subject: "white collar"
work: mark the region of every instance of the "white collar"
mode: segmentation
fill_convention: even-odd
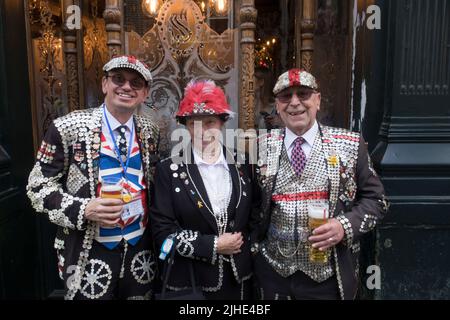
[[[229,170],[229,168],[222,150],[224,148],[220,148],[220,154],[218,158],[215,163],[208,163],[204,161],[194,148],[192,148],[194,157],[194,161],[196,165],[219,166],[221,165],[222,166]]]
[[[313,125],[308,131],[304,133],[301,137],[303,137],[308,144],[312,147],[314,143],[315,138],[319,129],[316,119]],[[288,128],[286,126],[285,140],[284,138],[286,149],[290,149],[289,148],[298,136]]]
[[[109,111],[105,104],[105,113],[110,125],[112,131],[115,131],[119,126],[123,126],[122,125]],[[129,129],[130,133],[133,126],[133,117],[132,115],[124,125]]]

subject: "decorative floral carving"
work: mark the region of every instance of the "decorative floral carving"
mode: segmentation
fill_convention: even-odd
[[[166,0],[159,11],[155,24],[151,26],[147,32],[136,33],[137,25],[133,30],[129,27],[126,33],[127,43],[126,52],[144,60],[150,67],[154,79],[147,99],[140,113],[151,115],[157,122],[161,131],[160,149],[171,150],[170,134],[177,124],[173,115],[177,108],[185,86],[192,80],[210,79],[226,90],[232,76],[236,77],[235,82],[238,76],[235,53],[235,38],[238,34],[235,29],[227,29],[219,34],[208,23],[208,15],[203,13],[198,6],[199,1],[185,0]],[[131,20],[138,25],[145,25],[149,20],[138,19],[134,16],[127,17],[132,14],[131,10],[126,14],[125,21]],[[230,105],[237,107],[238,103],[237,95],[228,95]],[[221,17],[219,19],[231,19],[232,15]],[[124,3],[132,7],[132,2]],[[144,34],[141,38],[140,34]]]
[[[242,73],[241,82],[242,80],[241,91],[241,101],[239,113],[240,127],[245,129],[250,128],[254,128],[254,117],[255,119],[254,110],[254,61],[254,44],[241,44],[242,56],[242,67],[241,69]]]
[[[241,23],[256,23],[257,17],[257,11],[254,7],[250,6],[243,6],[242,8],[241,6],[240,13]]]
[[[36,112],[39,121],[38,130],[38,135],[42,137],[53,120],[62,113],[63,106],[62,83],[63,70],[62,51],[62,40],[56,36],[57,29],[48,0],[37,0],[29,2],[28,13],[28,20],[32,28],[39,32],[40,37],[32,39],[33,53],[36,66],[34,70],[36,75],[35,89],[37,98]]]
[[[105,27],[107,34],[107,43],[110,57],[121,54],[122,49],[121,36],[121,24],[122,14],[118,6],[119,5],[118,1],[114,1],[114,3],[106,7],[103,15],[105,22]]]
[[[103,14],[103,18],[104,18],[106,23],[109,24],[120,24],[121,20],[121,12],[118,8],[112,7],[108,7],[110,8],[106,8]]]
[[[78,70],[77,55],[72,53],[66,53],[66,61],[67,83],[67,90],[69,109],[71,111],[75,110],[80,109],[79,98],[79,89]]]
[[[83,16],[84,35],[83,39],[84,43],[84,82],[86,102],[86,108],[96,107],[102,103],[104,97],[101,88],[101,82],[103,75],[102,67],[108,60],[107,33],[104,19],[99,18],[98,9],[98,0],[90,2],[90,18]]]
[[[255,127],[255,117],[254,113],[255,105],[254,62],[255,58],[254,48],[255,48],[254,30],[257,17],[257,11],[254,7],[254,1],[244,1],[240,9],[241,33],[241,99],[239,107],[239,126],[244,129],[253,128]]]

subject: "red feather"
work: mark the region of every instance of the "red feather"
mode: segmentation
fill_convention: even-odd
[[[184,116],[206,114],[231,114],[230,106],[227,102],[226,96],[221,88],[216,86],[214,82],[210,80],[206,81],[190,82],[185,89],[184,97],[180,103],[179,109],[176,116]],[[204,112],[200,112],[194,113],[194,109],[198,106],[203,104]]]

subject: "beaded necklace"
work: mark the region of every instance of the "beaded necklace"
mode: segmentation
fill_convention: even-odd
[[[223,207],[221,204],[219,212],[214,212],[214,210],[208,206],[207,202],[203,198],[196,185],[194,179],[193,181],[188,165],[187,168],[187,173],[196,191],[204,205],[210,213],[214,218],[218,227],[218,231],[219,235],[225,233],[228,221],[228,214],[227,210],[233,189],[231,184],[232,184],[231,174],[228,172],[228,179],[227,183],[231,185],[227,196]],[[237,203],[236,208],[239,206],[241,193],[241,185],[239,179],[239,200]],[[238,178],[239,177],[239,173],[236,165],[234,165]],[[187,164],[187,152],[185,152],[186,162]],[[227,152],[232,153],[226,148],[225,148]]]

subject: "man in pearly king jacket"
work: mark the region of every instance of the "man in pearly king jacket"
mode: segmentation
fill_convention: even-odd
[[[133,56],[119,56],[112,59],[102,67],[105,73],[101,83],[105,99],[104,104],[98,108],[76,111],[55,120],[49,128],[39,150],[36,163],[29,177],[28,195],[36,211],[47,214],[50,221],[58,226],[54,245],[57,252],[59,273],[65,284],[65,299],[146,299],[152,296],[152,285],[155,274],[155,255],[147,222],[154,167],[158,159],[157,151],[159,135],[158,127],[150,120],[133,114],[137,107],[147,96],[152,77],[147,66]],[[108,180],[114,179],[120,187],[119,199],[100,198],[100,187]]]
[[[286,128],[273,130],[260,138],[257,177],[261,198],[253,212],[252,239],[256,282],[261,299],[355,299],[358,283],[358,272],[359,240],[362,235],[372,230],[387,211],[388,207],[381,182],[371,164],[363,138],[360,134],[343,129],[323,126],[315,119],[320,106],[320,95],[314,75],[300,69],[292,69],[280,76],[274,88],[277,110]],[[329,212],[329,221],[310,232],[308,228],[308,210],[312,204],[320,205]],[[328,259],[319,263],[311,258],[312,247],[328,254]]]

